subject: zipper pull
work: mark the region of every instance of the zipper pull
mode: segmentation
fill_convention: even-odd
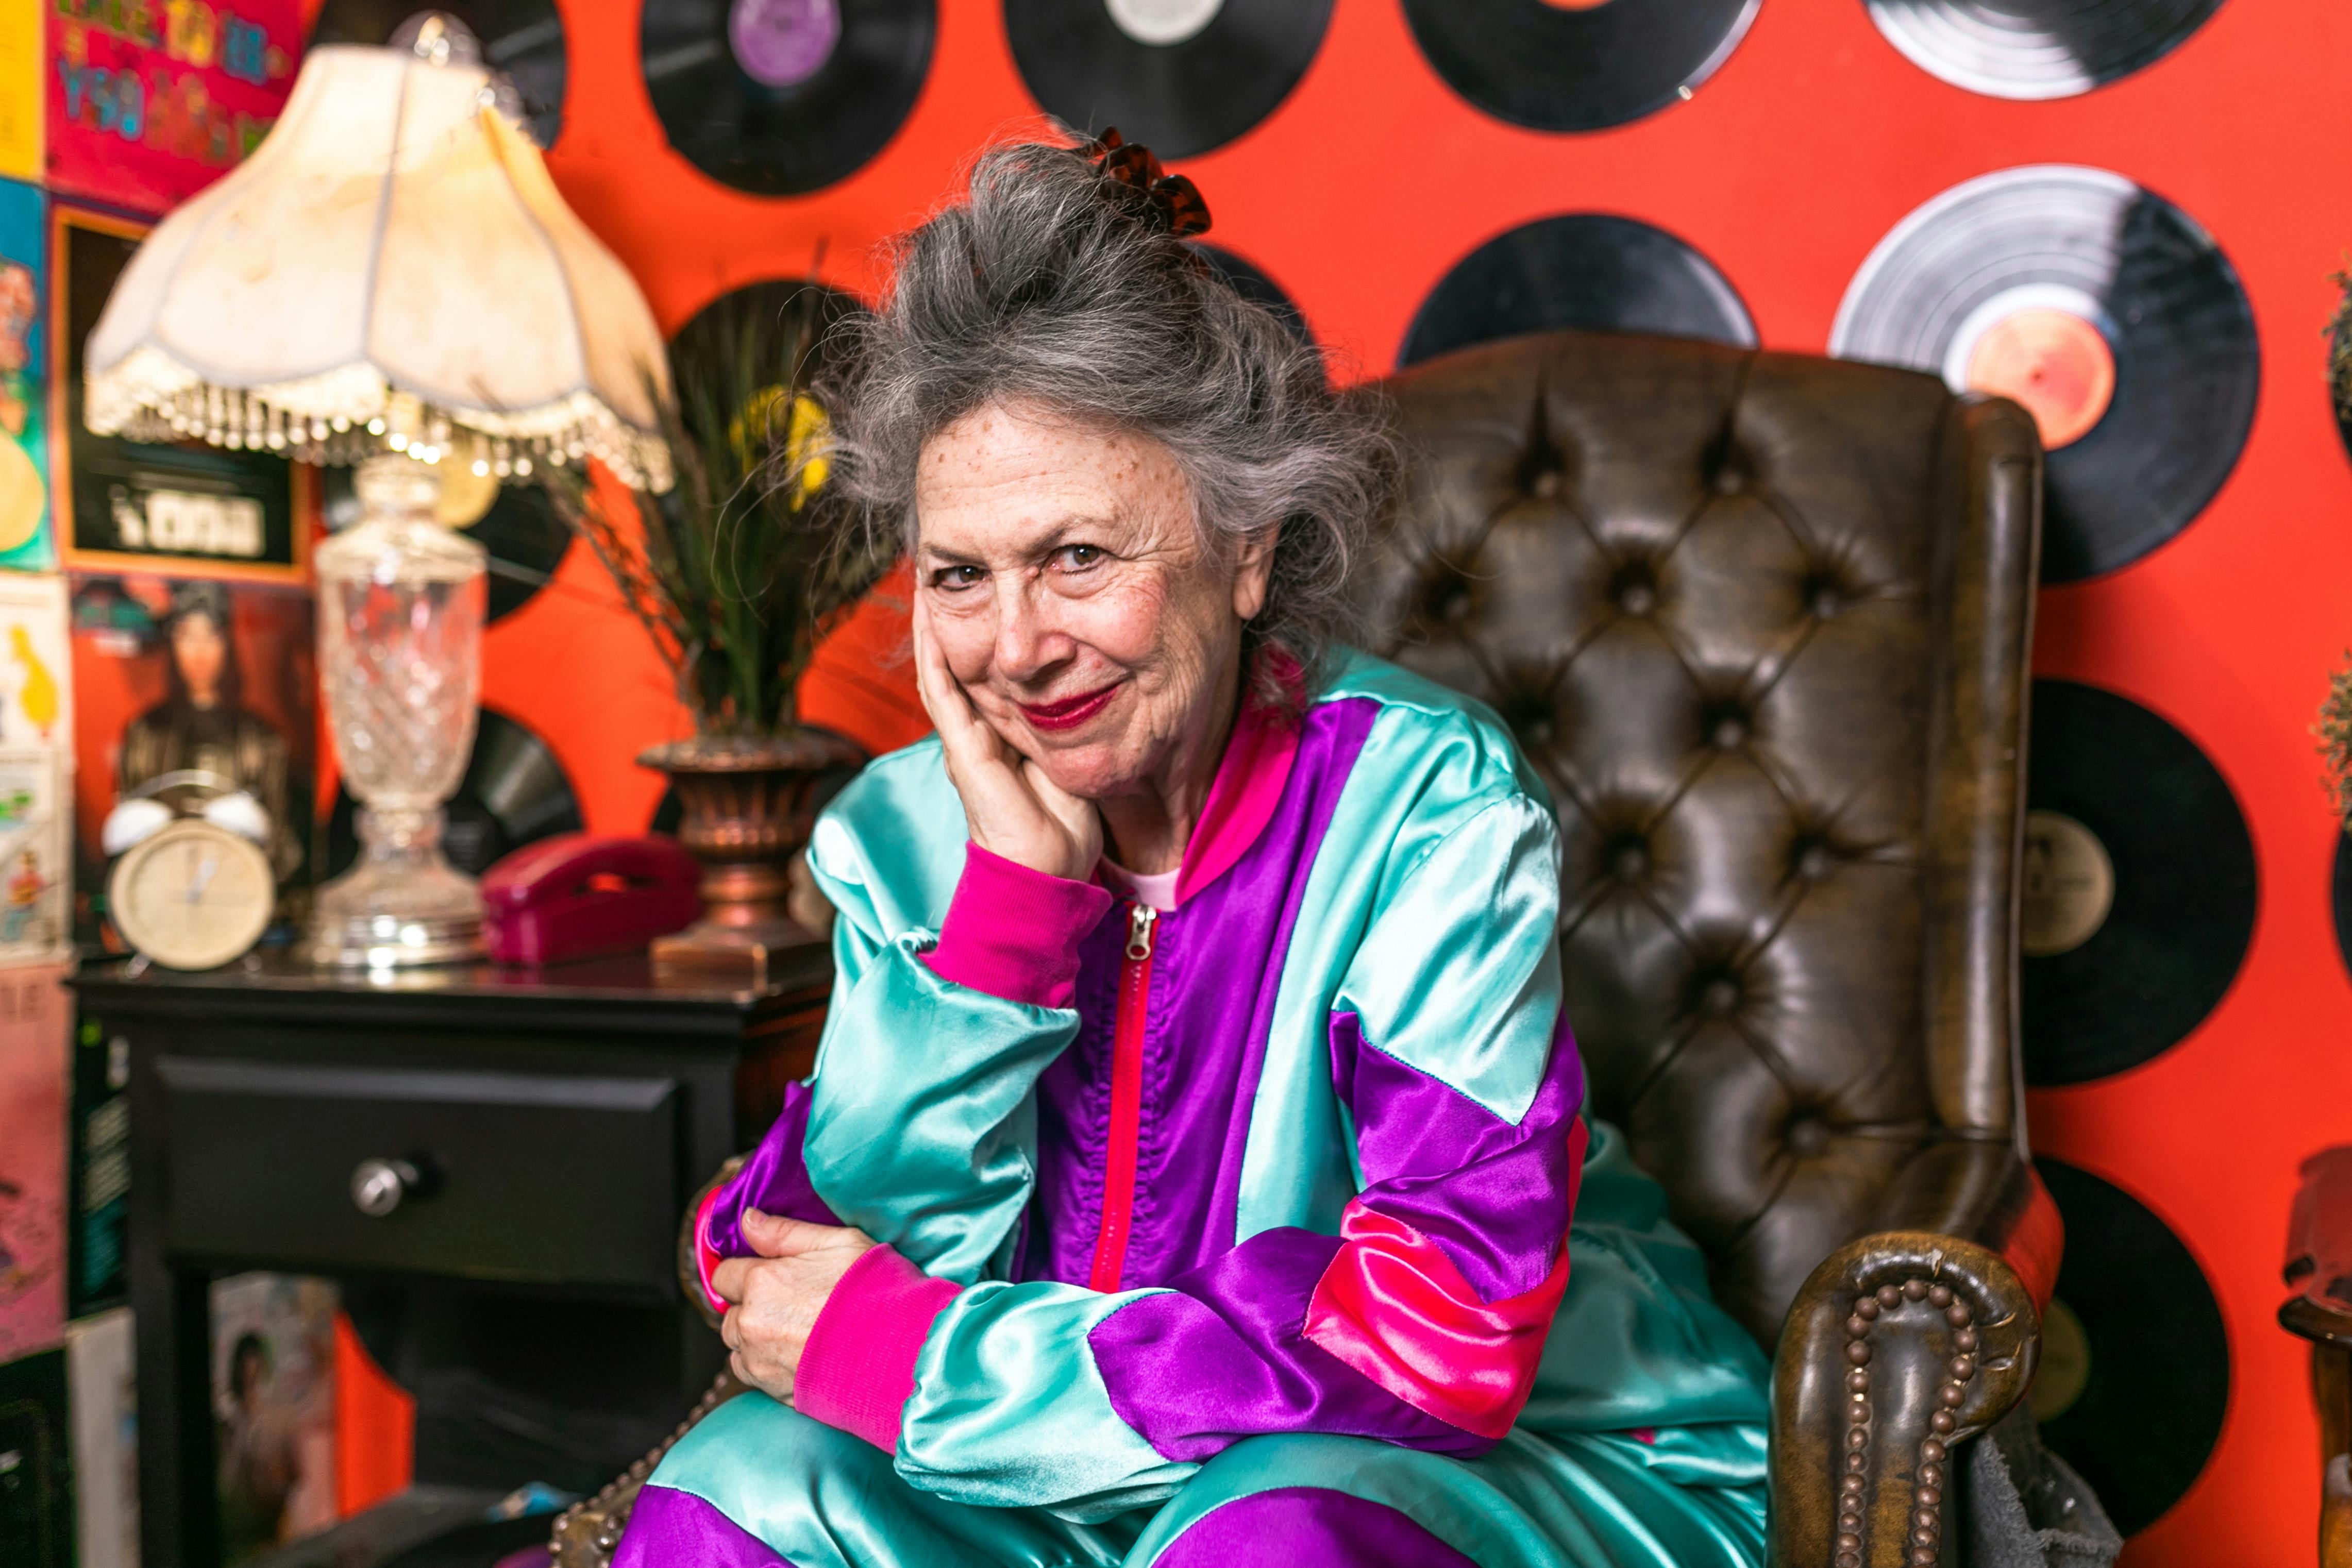
[[[1129,962],[1139,962],[1149,959],[1152,953],[1152,934],[1158,912],[1151,905],[1139,902],[1130,904],[1130,929],[1124,955]]]

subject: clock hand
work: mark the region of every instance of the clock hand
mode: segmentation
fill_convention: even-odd
[[[193,904],[200,901],[206,887],[218,869],[218,855],[207,853],[202,861],[185,895],[186,902]]]

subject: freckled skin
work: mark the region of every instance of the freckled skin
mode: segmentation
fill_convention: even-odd
[[[1274,530],[1235,549],[1205,545],[1193,520],[1192,490],[1171,453],[1149,438],[1056,419],[1040,410],[991,406],[973,412],[927,444],[919,465],[917,577],[923,618],[954,682],[990,730],[1059,789],[1097,807],[1118,859],[1138,872],[1173,870],[1200,811],[1238,706],[1242,628],[1264,605]],[[1108,687],[1112,695],[1100,711],[1072,729],[1033,724],[1023,706],[1059,703]]]

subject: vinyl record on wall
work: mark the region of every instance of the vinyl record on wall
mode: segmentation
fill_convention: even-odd
[[[2158,716],[2118,695],[2045,677],[2034,682],[2030,740],[2021,992],[2023,1060],[2028,1082],[2042,1086],[2086,1082],[2147,1061],[2179,1041],[2210,1012],[2234,979],[2251,940],[2257,907],[2257,870],[2248,828],[2226,781],[2193,741]]]
[[[2121,568],[2179,533],[2203,510],[2233,468],[2252,420],[2262,365],[2252,308],[2230,261],[2195,220],[2159,196],[2105,170],[2048,164],[2003,170],[1951,188],[1906,216],[1871,253],[1848,287],[1832,331],[1832,353],[1939,372],[1951,386],[2012,396],[2036,416],[2047,451],[2043,581],[2067,582]]]
[[[2154,1521],[2193,1484],[2216,1444],[2226,1413],[2231,1373],[2228,1339],[2212,1289],[2192,1255],[2163,1221],[2127,1194],[2096,1176],[2044,1157],[2035,1164],[2065,1224],[2065,1249],[2051,1310],[2043,1315],[2043,1355],[2030,1397],[2044,1442],[2083,1475],[2118,1529],[2128,1537]]]
[[[553,147],[562,131],[567,78],[567,49],[563,24],[553,0],[325,0],[311,34],[311,43],[384,44],[402,25],[423,10],[437,10],[457,17],[477,38],[486,65],[510,79],[533,138],[542,149]]]
[[[1873,19],[1890,43],[1923,69],[1962,89],[2003,99],[2038,100],[2078,95],[2135,72],[2169,53],[2213,15],[2222,0],[1865,0]]]
[[[517,721],[485,706],[479,713],[476,738],[465,776],[447,805],[442,846],[454,867],[476,876],[513,850],[557,833],[581,831],[584,827],[578,799],[560,762],[542,738]],[[329,875],[340,875],[357,858],[356,804],[347,789],[339,789],[328,830]]]
[[[1724,63],[1748,29],[1760,0],[1405,0],[1404,10],[1417,44],[1441,78],[1475,107],[1506,121],[1540,131],[1586,131],[1625,123],[1686,98]]]
[[[2352,830],[2336,834],[2331,877],[2331,902],[2335,936],[2338,952],[2348,971],[2352,971]]]
[[[820,189],[849,175],[877,155],[910,112],[929,72],[936,25],[934,0],[646,0],[640,27],[641,67],[647,89],[670,145],[702,172],[735,189],[761,195],[797,194]]]
[[[1094,133],[1115,126],[1129,142],[1144,143],[1164,161],[1192,156],[1234,141],[1270,115],[1301,78],[1320,46],[1331,10],[1331,0],[1004,0],[1004,17],[1016,66],[1040,106],[1072,128]]]
[[[1314,341],[1301,312],[1287,294],[1254,263],[1229,250],[1202,241],[1192,241],[1189,246],[1204,259],[1218,276],[1242,297],[1268,309],[1304,344]]]
[[[478,477],[456,465],[444,465],[440,520],[470,535],[488,549],[488,619],[494,623],[530,601],[550,580],[569,550],[572,537],[543,487],[534,484],[499,484],[490,477]],[[339,529],[358,521],[361,507],[352,487],[352,470],[339,465],[323,468],[323,511],[330,529]]]
[[[1677,236],[1637,220],[1607,214],[1574,214],[1539,219],[1491,239],[1452,267],[1424,299],[1408,329],[1398,359],[1401,367],[1473,344],[1547,329],[1578,328],[1701,338],[1750,348],[1758,342],[1754,326],[1736,289],[1709,260]]]

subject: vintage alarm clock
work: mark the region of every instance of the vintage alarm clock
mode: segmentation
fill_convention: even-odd
[[[276,907],[276,877],[267,849],[271,829],[268,815],[252,796],[213,775],[185,770],[162,775],[127,795],[108,816],[101,833],[102,846],[115,857],[108,880],[109,915],[127,943],[151,961],[173,969],[198,970],[218,967],[247,952],[267,930]]]

